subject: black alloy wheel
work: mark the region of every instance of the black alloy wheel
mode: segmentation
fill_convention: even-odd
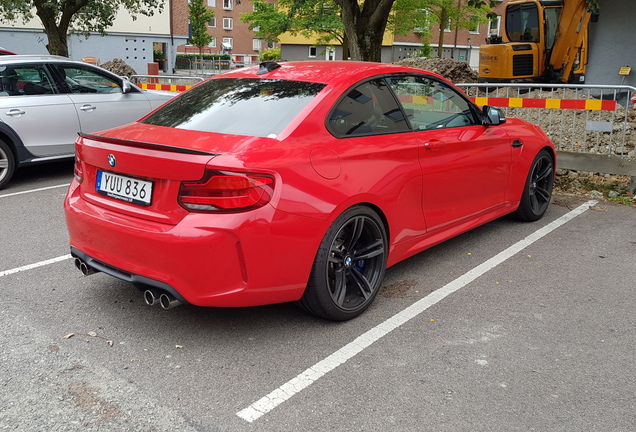
[[[545,213],[551,201],[554,178],[554,160],[550,153],[546,150],[541,150],[532,163],[528,176],[519,208],[514,215],[519,219],[525,221],[535,221],[540,219]]]
[[[367,207],[357,206],[347,210],[335,221],[326,234],[320,246],[304,296],[299,302],[300,306],[309,312],[324,318],[341,321],[351,319],[362,313],[372,303],[380,288],[384,275],[388,251],[386,231],[382,222],[376,213]]]

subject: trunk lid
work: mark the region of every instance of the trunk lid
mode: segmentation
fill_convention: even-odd
[[[76,155],[76,174],[83,178],[80,187],[82,199],[105,210],[104,217],[117,218],[124,217],[130,224],[136,218],[172,225],[176,224],[189,212],[179,205],[178,198],[182,182],[199,180],[204,177],[207,164],[218,155],[236,152],[254,138],[178,129],[135,123],[90,135],[83,135],[78,139]]]

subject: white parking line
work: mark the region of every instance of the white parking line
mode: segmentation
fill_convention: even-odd
[[[309,368],[289,381],[243,410],[239,411],[236,415],[249,422],[253,422],[313,383],[326,374],[347,361],[372,344],[445,298],[505,261],[556,229],[595,205],[598,201],[589,201],[538,230],[441,288],[433,292],[382,323],[366,332],[334,353]]]
[[[70,254],[42,261],[24,266],[4,271],[0,271],[0,277],[1,277],[16,273],[33,269],[62,261],[73,258]]]
[[[34,189],[26,190],[24,191],[0,195],[0,198],[4,198],[19,195],[24,194],[41,191],[57,188],[63,187],[67,187],[71,184],[70,183],[66,183],[66,184],[51,186]]]

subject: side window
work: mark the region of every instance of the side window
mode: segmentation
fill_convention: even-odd
[[[15,66],[7,66],[0,69],[0,81],[1,83],[0,96],[9,96],[32,95],[49,94],[58,93],[50,76],[42,65],[17,65]]]
[[[327,126],[329,131],[336,137],[341,137],[401,132],[409,130],[408,125],[390,90],[384,80],[378,79],[361,84],[349,91],[345,97],[336,105],[329,117]]]
[[[120,83],[116,80],[91,69],[74,66],[68,66],[65,65],[57,67],[63,80],[61,84],[65,87],[66,92],[71,93],[122,93]]]
[[[453,89],[445,83],[424,77],[412,76],[398,76],[387,80],[400,101],[413,130],[420,130],[435,129],[464,126],[476,124],[475,118],[469,102]]]

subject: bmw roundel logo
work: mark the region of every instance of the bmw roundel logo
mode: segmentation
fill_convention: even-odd
[[[116,165],[116,159],[114,155],[113,154],[109,154],[108,157],[108,164],[112,167],[114,168]]]

